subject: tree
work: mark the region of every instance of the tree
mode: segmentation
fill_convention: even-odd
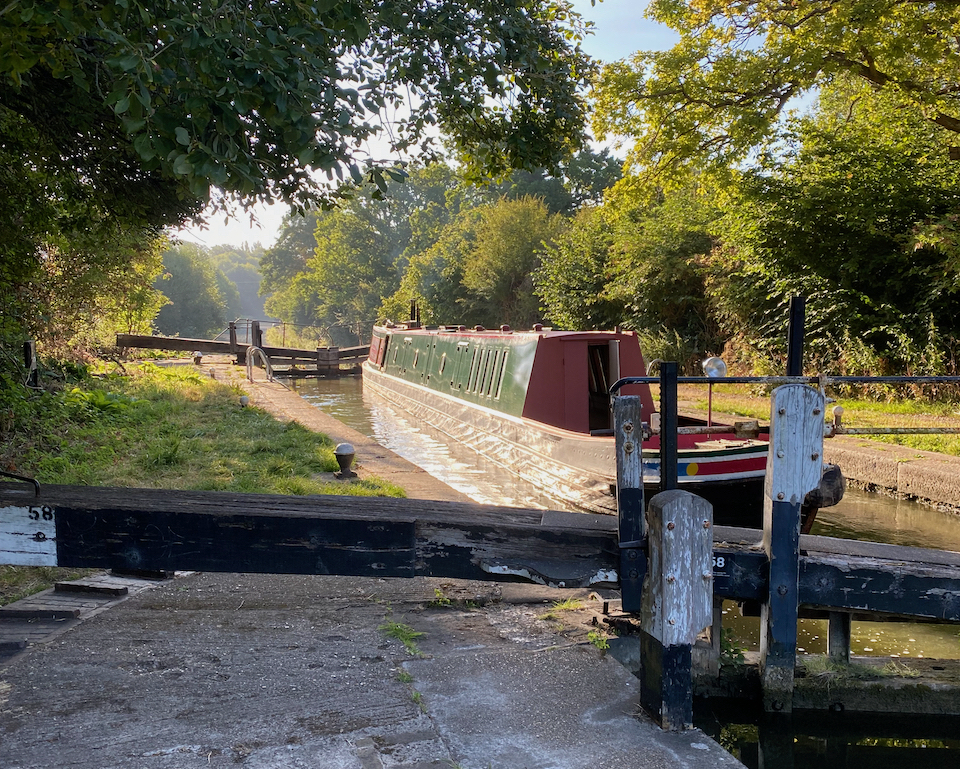
[[[514,171],[505,181],[488,185],[485,195],[493,202],[502,197],[513,199],[532,197],[541,199],[551,213],[571,215],[585,205],[590,204],[598,205],[603,199],[604,192],[621,178],[622,161],[610,156],[607,150],[596,153],[589,149],[584,149],[564,162],[555,170],[543,169]]]
[[[600,208],[588,208],[580,211],[566,231],[545,249],[539,268],[533,275],[536,294],[540,298],[548,321],[564,329],[581,330],[611,328],[623,322],[624,310],[622,303],[611,300],[607,290],[611,279],[610,264],[614,238],[613,231]]]
[[[105,242],[78,248],[78,243],[62,239],[52,240],[45,251],[38,272],[18,287],[10,304],[0,304],[0,343],[23,341],[19,335],[25,332],[30,338],[44,341],[44,354],[70,358],[82,358],[94,349],[114,346],[116,333],[149,333],[155,316],[164,299],[152,286],[162,267],[160,240],[143,241],[117,228],[111,234],[99,228],[95,239],[103,238]]]
[[[432,245],[423,250],[413,252],[409,257],[397,291],[382,302],[379,316],[384,319],[405,320],[409,314],[411,303],[417,304],[423,324],[476,325],[484,321],[471,313],[470,295],[464,284],[464,267],[475,245],[482,208],[474,207],[462,210],[440,230]]]
[[[371,181],[384,190],[384,167],[364,153],[364,141],[385,135],[391,151],[430,150],[437,124],[448,134],[454,147],[478,170],[497,173],[517,167],[551,166],[580,142],[585,110],[577,91],[587,75],[587,59],[576,46],[585,28],[566,0],[356,0],[309,2],[199,4],[183,0],[147,3],[115,0],[61,4],[27,0],[0,8],[0,104],[70,156],[68,161],[99,195],[120,192],[119,198],[145,203],[176,200],[170,189],[199,200],[208,199],[212,185],[249,203],[280,200],[302,204],[329,197],[314,175]],[[382,124],[388,114],[393,120],[390,132]],[[400,177],[389,162],[386,174]]]
[[[533,274],[547,245],[559,236],[566,224],[562,216],[552,215],[539,199],[522,198],[517,200],[503,200],[481,209],[473,246],[467,254],[463,269],[463,286],[469,291],[468,314],[483,326],[494,327],[504,324],[519,328],[529,327],[541,318],[538,300],[534,293]]]
[[[767,342],[768,355],[782,350],[784,305],[793,293],[808,295],[808,347],[821,364],[832,369],[847,367],[853,346],[872,357],[874,366],[892,371],[930,369],[931,358],[949,351],[960,335],[960,254],[954,241],[936,236],[960,208],[960,169],[940,152],[938,128],[885,95],[865,86],[850,85],[825,90],[816,116],[797,122],[793,152],[743,175],[738,194],[718,230],[725,247],[712,262],[718,276],[714,294],[729,331]]]
[[[300,273],[306,269],[306,265],[316,249],[316,240],[314,234],[320,214],[316,209],[301,213],[291,212],[284,217],[277,241],[274,246],[267,250],[260,261],[260,271],[263,279],[258,291],[263,295],[268,295],[284,288]]]
[[[375,320],[382,300],[397,290],[397,276],[405,272],[412,255],[430,247],[465,200],[470,198],[448,165],[437,163],[426,166],[413,166],[404,184],[390,183],[387,196],[379,199],[361,190],[334,210],[309,212],[306,218],[292,215],[286,219],[277,245],[266,253],[262,262],[265,278],[262,291],[270,294],[266,308],[274,315],[290,323],[319,326],[320,333],[340,344],[357,344]],[[407,302],[402,317],[410,310]]]
[[[154,285],[168,298],[169,303],[160,309],[155,322],[157,328],[162,334],[179,335],[190,338],[206,338],[212,334],[221,332],[226,324],[225,316],[226,302],[217,285],[218,270],[214,268],[204,249],[194,244],[185,243],[169,249],[163,255],[164,272]]]
[[[218,278],[218,285],[227,301],[227,318],[239,318],[262,319],[266,317],[260,290],[262,279],[259,269],[259,265],[264,252],[262,245],[258,242],[252,245],[245,243],[239,247],[223,245],[210,248],[208,254],[213,264],[233,287],[223,287]],[[236,300],[230,299],[229,295],[236,291]]]
[[[647,14],[678,32],[681,40],[667,52],[640,52],[630,60],[605,66],[596,88],[597,109],[594,125],[599,134],[613,133],[636,138],[633,162],[640,167],[668,173],[684,167],[724,169],[744,159],[750,152],[776,138],[778,122],[794,98],[854,75],[879,91],[891,93],[906,108],[938,125],[945,141],[960,131],[960,89],[956,80],[960,55],[956,42],[960,28],[960,6],[953,2],[915,2],[911,0],[792,0],[788,2],[713,0],[652,0]]]
[[[54,236],[78,255],[87,247],[102,254],[109,237],[89,247],[93,222],[107,222],[146,242],[200,214],[210,197],[220,206],[285,200],[302,212],[314,203],[330,204],[366,181],[378,196],[386,193],[388,181],[404,179],[400,158],[437,156],[438,133],[443,130],[462,164],[477,174],[553,165],[581,144],[585,110],[578,89],[587,82],[588,61],[577,45],[586,28],[567,0],[334,0],[269,3],[198,3],[187,0],[82,0],[65,3],[19,0],[0,6],[0,169],[0,303],[6,308],[40,272],[41,256]],[[7,317],[23,328],[30,303]]]
[[[603,207],[582,210],[575,221],[546,252],[535,278],[538,294],[542,298],[550,320],[575,329],[609,328],[617,325],[640,331],[647,356],[671,359],[686,364],[719,347],[715,317],[706,293],[706,260],[714,245],[708,227],[720,213],[706,192],[697,184],[651,195],[635,177],[627,177],[608,191]]]
[[[124,200],[120,195],[92,198],[88,189],[96,181],[70,167],[69,147],[60,147],[42,137],[33,125],[0,106],[0,343],[19,343],[25,335],[46,345],[46,353],[69,354],[79,338],[101,343],[109,307],[142,304],[148,326],[153,314],[146,309],[159,258],[157,254],[162,242],[161,213],[156,220],[145,216],[132,221],[115,213],[137,207],[137,200]],[[118,173],[117,184],[123,179],[117,160],[106,147],[100,174]],[[82,320],[92,325],[88,330],[77,327]],[[129,317],[128,321],[139,328],[142,323]],[[128,290],[129,302],[122,296]]]
[[[317,231],[317,252],[310,262],[310,284],[317,301],[316,318],[329,329],[328,334],[333,343],[341,346],[358,344],[367,337],[376,319],[377,310],[383,297],[395,290],[397,279],[394,263],[398,244],[385,237],[367,221],[353,213],[339,212],[333,216],[321,221]]]

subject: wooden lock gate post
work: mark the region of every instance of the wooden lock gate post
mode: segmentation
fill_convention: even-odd
[[[649,546],[649,567],[644,585],[641,618],[641,703],[665,730],[681,730],[693,726],[692,648],[699,633],[713,623],[713,507],[707,500],[682,490],[669,490],[652,497],[646,516]]]
[[[821,479],[824,426],[824,395],[806,384],[788,384],[778,388],[772,393],[770,444],[764,490],[763,549],[769,561],[769,577],[766,593],[761,604],[760,660],[764,707],[769,712],[791,712],[797,649],[797,626],[799,603],[799,547],[802,503],[807,493],[817,487]]]
[[[679,730],[693,726],[692,648],[699,632],[713,623],[713,587],[712,576],[713,539],[711,503],[691,493],[674,489],[656,494],[645,514],[641,453],[643,434],[639,396],[617,396],[613,403],[618,477],[619,549],[619,574],[623,612],[641,613],[641,704],[665,729]],[[675,454],[672,462],[661,462],[661,474],[672,472],[673,478],[661,478],[668,488],[676,485]]]

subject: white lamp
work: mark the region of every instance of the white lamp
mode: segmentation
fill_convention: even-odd
[[[710,379],[726,377],[727,372],[727,367],[724,361],[718,357],[712,356],[704,360],[701,365],[704,374]],[[713,384],[712,381],[708,383],[708,415],[707,426],[712,427],[712,390]]]

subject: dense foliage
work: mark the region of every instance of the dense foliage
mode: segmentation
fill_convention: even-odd
[[[565,0],[522,0],[507,4],[485,0],[360,0],[255,4],[200,4],[178,0],[153,3],[90,0],[66,5],[39,1],[8,4],[0,14],[0,104],[53,140],[68,139],[73,149],[72,165],[86,174],[97,168],[109,149],[139,173],[100,179],[132,194],[156,190],[165,201],[169,182],[197,198],[206,199],[212,185],[252,200],[309,201],[322,194],[313,172],[361,178],[365,170],[365,141],[387,133],[384,117],[393,119],[387,140],[390,150],[411,148],[430,141],[430,126],[439,125],[477,168],[490,171],[555,164],[580,138],[585,114],[576,91],[586,74],[586,60],[576,46],[583,27]]]
[[[294,324],[314,327],[319,337],[340,345],[356,344],[366,339],[376,319],[406,320],[412,303],[417,305],[423,322],[522,327],[544,319],[532,280],[548,245],[568,226],[565,214],[600,198],[603,189],[620,176],[608,153],[582,152],[555,172],[516,172],[503,182],[477,187],[441,162],[412,169],[404,185],[392,185],[386,198],[359,195],[331,211],[310,211],[305,218],[289,217],[275,247],[267,251],[261,262],[267,313]]]
[[[667,51],[639,52],[629,60],[606,65],[598,84],[594,125],[598,131],[636,137],[634,161],[640,167],[671,173],[681,167],[697,172],[707,169],[726,170],[775,137],[782,117],[795,98],[855,77],[895,99],[906,112],[930,120],[946,133],[960,132],[960,91],[956,88],[960,51],[956,43],[960,29],[960,6],[953,2],[915,2],[911,0],[747,0],[651,0],[647,15],[676,31],[680,40]]]
[[[384,194],[388,180],[404,178],[399,158],[436,155],[441,131],[464,168],[479,174],[555,165],[581,143],[585,112],[579,91],[588,73],[588,62],[577,46],[585,28],[566,0],[521,0],[507,4],[485,0],[366,0],[210,4],[185,1],[84,0],[70,3],[24,0],[0,6],[0,302],[4,332],[33,332],[31,315],[49,311],[33,289],[50,260],[70,260],[75,276],[123,270],[131,249],[154,250],[162,228],[196,217],[212,195],[222,204],[238,199],[243,205],[280,200],[300,206],[337,197],[339,182],[372,184],[375,196]]]
[[[227,300],[222,287],[225,283],[216,279],[223,274],[214,267],[204,250],[193,244],[182,244],[166,251],[163,256],[163,272],[157,279],[155,287],[167,300],[155,319],[155,326],[159,333],[172,336],[178,335],[191,338],[209,338],[222,331],[226,323]],[[231,284],[234,294],[237,288]]]
[[[959,251],[936,233],[960,211],[960,168],[940,150],[936,127],[871,90],[857,86],[825,92],[818,115],[795,125],[795,152],[744,174],[719,230],[725,246],[713,262],[724,279],[718,299],[731,329],[757,340],[773,339],[770,318],[791,294],[811,296],[809,319],[814,354],[834,370],[868,365],[875,370],[941,373],[953,354],[960,330],[957,302],[960,290]]]

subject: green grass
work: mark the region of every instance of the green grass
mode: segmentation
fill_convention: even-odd
[[[602,631],[596,630],[592,630],[587,633],[587,638],[590,643],[602,651],[609,650],[609,642],[607,636]]]
[[[51,391],[30,392],[0,371],[0,468],[35,478],[43,484],[86,485],[302,495],[327,494],[405,496],[401,487],[375,478],[360,479],[347,483],[322,480],[320,475],[338,470],[332,440],[298,424],[280,422],[261,409],[240,407],[241,388],[214,380],[190,367],[161,367],[148,363],[127,368],[128,375],[80,376]],[[0,566],[0,603],[8,603],[50,586],[54,581],[73,578],[56,571]]]
[[[575,598],[571,598],[561,601],[557,601],[552,604],[551,609],[543,614],[539,615],[538,619],[545,621],[559,620],[559,614],[566,611],[575,611],[582,608],[582,600]]]
[[[427,711],[426,705],[423,699],[422,693],[416,690],[412,690],[411,695],[411,700],[416,704],[417,704],[422,713],[426,713]]]
[[[338,470],[331,440],[294,422],[284,424],[260,409],[239,407],[240,388],[211,379],[187,367],[160,368],[150,363],[128,368],[130,376],[86,380],[61,395],[46,393],[21,405],[33,414],[28,428],[0,431],[6,445],[0,451],[0,463],[46,483],[207,490],[303,495],[330,494],[404,496],[400,487],[374,478],[346,483],[319,480],[316,476]]]

